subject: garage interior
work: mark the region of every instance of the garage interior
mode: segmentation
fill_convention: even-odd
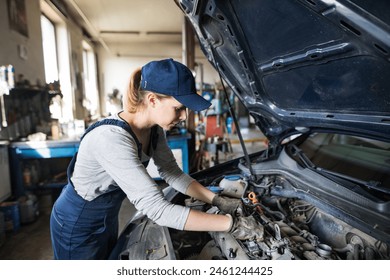
[[[153,60],[172,58],[188,66],[194,73],[198,93],[208,99],[213,105],[205,112],[190,112],[187,121],[168,133],[168,140],[180,166],[187,173],[192,173],[243,155],[237,132],[239,128],[249,154],[266,148],[265,138],[256,127],[245,109],[229,90],[225,95],[219,76],[203,54],[192,29],[173,0],[128,1],[124,0],[0,0],[0,33],[2,37],[0,45],[0,61],[2,77],[0,90],[1,112],[0,141],[0,210],[0,259],[7,260],[53,259],[50,239],[49,222],[51,207],[66,181],[66,168],[72,156],[77,150],[80,137],[89,125],[121,109],[121,96],[125,95],[128,79],[133,70]],[[135,209],[126,199],[120,211],[120,232]],[[225,96],[229,98],[236,114],[239,126],[234,125]],[[151,165],[148,170],[153,178],[158,176]]]

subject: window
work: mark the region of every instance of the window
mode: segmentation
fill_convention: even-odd
[[[45,76],[46,83],[51,83],[58,81],[61,89],[62,97],[57,96],[52,99],[52,103],[50,107],[51,116],[53,119],[57,119],[61,122],[68,122],[73,120],[74,112],[74,100],[71,79],[69,45],[69,35],[66,23],[66,19],[62,18],[60,14],[56,13],[45,1],[42,1],[41,29],[42,33],[42,42],[44,58]]]
[[[45,79],[47,84],[53,83],[59,81],[58,66],[57,54],[56,37],[55,27],[54,23],[49,20],[45,15],[41,15],[41,20],[42,40],[44,61],[45,75]],[[62,104],[60,96],[55,96],[51,101],[50,107],[51,117],[54,119],[62,119]]]
[[[55,26],[46,16],[42,15],[41,16],[42,41],[43,47],[44,62],[45,72],[45,77],[46,83],[53,83],[54,81],[58,81],[58,69],[57,52],[56,41]]]
[[[83,101],[83,105],[88,111],[91,116],[96,116],[99,112],[99,99],[97,85],[97,72],[95,56],[91,46],[85,41],[83,41],[83,70],[84,82],[85,98]]]

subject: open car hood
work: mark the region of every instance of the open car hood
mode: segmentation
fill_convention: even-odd
[[[272,143],[277,143],[292,134],[317,130],[350,133],[385,140],[390,140],[390,3],[385,0],[364,0],[342,1],[320,0],[177,0],[178,4],[194,27],[203,51],[208,59],[249,111],[262,131]]]

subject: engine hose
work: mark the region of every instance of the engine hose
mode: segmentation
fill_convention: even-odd
[[[274,211],[265,206],[261,203],[257,203],[252,205],[249,207],[257,208],[257,206],[260,206],[263,210],[264,208],[265,212],[274,216],[279,216],[277,217],[281,220],[285,220],[286,218],[286,217],[282,212],[278,211]]]
[[[272,181],[270,181],[265,184],[266,185],[260,184],[255,183],[252,181],[250,182],[251,186],[255,187],[256,189],[260,189],[265,190],[270,188],[274,186],[276,184]]]
[[[280,198],[274,197],[263,197],[261,200],[263,203],[264,204],[272,206],[276,206],[281,213],[285,216],[287,216],[287,214],[283,208],[280,201]]]
[[[324,211],[326,212],[333,213],[334,215],[338,214],[342,214],[336,209],[335,209],[324,203],[315,199],[314,197],[307,193],[302,191],[290,190],[283,189],[277,188],[272,188],[270,192],[271,195],[280,196],[280,197],[289,198],[295,198],[303,200],[307,202],[308,203],[320,208]]]

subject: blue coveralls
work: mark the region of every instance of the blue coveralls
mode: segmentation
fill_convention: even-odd
[[[126,196],[124,192],[117,186],[112,190],[101,195],[91,201],[87,201],[77,194],[70,179],[73,172],[77,156],[76,152],[69,165],[67,170],[68,182],[63,189],[59,197],[56,201],[51,212],[50,225],[52,244],[54,255],[54,259],[107,259],[117,240],[118,234],[118,215],[122,202]],[[105,119],[94,124],[87,129],[81,139],[89,132],[93,129],[101,125],[115,125],[121,127],[131,134],[137,142],[139,159],[141,159],[142,147],[135,136],[129,125],[125,122],[113,119]],[[157,137],[156,129],[152,129],[152,134],[151,138],[153,149],[156,147]],[[144,164],[145,168],[149,162],[145,162]]]

